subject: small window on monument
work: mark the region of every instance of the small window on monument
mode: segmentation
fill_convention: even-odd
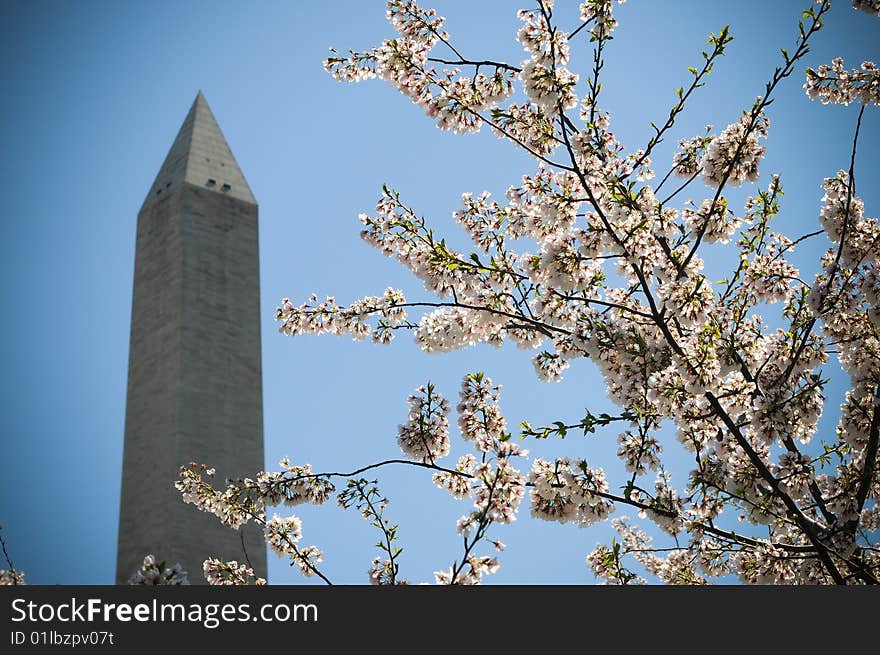
[[[216,180],[212,179],[208,179],[208,180],[206,184],[207,187],[212,187],[216,186]]]
[[[162,190],[161,188],[157,190],[156,195],[157,195],[161,194]]]
[[[167,182],[169,183],[166,183],[165,187],[166,189],[171,187],[172,183],[171,182]]]
[[[231,190],[231,186],[228,184],[223,184],[220,191],[227,192]]]

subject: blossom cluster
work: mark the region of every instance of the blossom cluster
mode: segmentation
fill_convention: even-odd
[[[258,514],[262,508],[258,501],[243,495],[239,487],[231,485],[227,490],[221,492],[213,487],[209,481],[202,477],[203,472],[206,478],[213,477],[214,471],[194,463],[189,467],[181,467],[179,480],[175,482],[175,487],[181,494],[184,502],[195,505],[199,509],[215,515],[224,524],[236,529],[245,524],[254,516]]]
[[[439,72],[429,63],[429,54],[438,42],[448,43],[449,34],[442,29],[445,21],[432,10],[424,10],[414,3],[404,0],[388,0],[386,15],[392,25],[398,33],[398,37],[386,40],[379,46],[367,51],[349,51],[348,57],[340,56],[334,49],[324,63],[324,68],[338,80],[354,82],[377,77],[390,83],[424,110],[430,118],[435,119],[439,128],[457,133],[479,131],[484,121],[479,112],[491,109],[513,93],[513,70],[509,67],[496,66],[490,75],[477,71],[471,76],[462,76],[460,68],[452,68]]]
[[[497,458],[494,466],[488,463],[479,464],[475,469],[473,475],[477,483],[472,488],[475,511],[459,520],[458,529],[459,533],[467,533],[471,527],[483,520],[504,524],[512,523],[516,518],[519,506],[525,494],[525,479],[513,465],[509,457],[501,453]],[[525,453],[515,448],[511,454],[519,456]]]
[[[816,69],[806,68],[806,81],[803,88],[811,99],[819,99],[824,104],[837,104],[848,105],[853,102],[857,101],[864,105],[871,104],[880,104],[880,72],[873,61],[863,61],[859,69],[845,70],[843,58],[835,58],[831,65],[823,64]]]
[[[0,586],[5,586],[22,585],[26,584],[24,578],[24,574],[23,572],[10,569],[0,569]]]
[[[697,551],[696,555],[684,547],[672,548],[665,557],[657,555],[652,546],[653,539],[642,530],[630,523],[628,517],[622,516],[610,521],[622,540],[614,542],[611,548],[600,543],[587,557],[587,563],[599,579],[606,583],[619,584],[643,584],[647,581],[641,576],[625,567],[622,560],[625,556],[630,555],[650,573],[667,584],[690,585],[705,585],[708,581],[700,573],[699,568],[714,576],[722,575],[728,573],[726,565],[717,566],[717,543],[709,539],[702,540],[696,547]]]
[[[614,4],[613,0],[588,0],[580,4],[581,20],[587,23],[594,23],[590,28],[590,33],[594,39],[610,39],[615,27],[617,27],[617,21],[614,17]],[[621,5],[627,0],[617,0],[617,4]]]
[[[613,0],[588,0],[580,4],[580,17],[583,22],[593,22],[590,31],[594,39],[608,39],[613,30],[619,24],[613,15]],[[622,4],[627,0],[617,0],[617,4]]]
[[[758,178],[758,165],[765,153],[765,147],[761,144],[759,139],[768,137],[769,119],[762,115],[756,116],[747,112],[736,122],[726,128],[707,145],[701,164],[701,175],[704,182],[708,185],[716,187],[725,182],[733,186],[740,186],[744,181],[755,182]]]
[[[448,419],[449,403],[443,396],[437,393],[433,385],[429,383],[420,387],[408,398],[409,407],[407,422],[398,426],[398,444],[405,456],[420,462],[432,462],[449,454],[450,446],[448,431]]]
[[[477,449],[482,452],[497,450],[501,447],[501,442],[506,440],[506,421],[499,408],[500,386],[493,386],[491,379],[481,374],[469,374],[462,381],[459,404],[456,409],[459,415],[458,424],[463,439],[474,441]]]
[[[255,575],[253,569],[246,565],[233,560],[228,562],[215,558],[209,558],[203,562],[203,570],[205,578],[209,585],[223,585],[246,586],[252,585],[261,586],[266,585],[266,580]]]
[[[701,164],[706,148],[712,141],[713,137],[707,134],[711,131],[712,126],[710,124],[706,129],[707,135],[703,136],[699,136],[689,139],[682,139],[679,143],[680,149],[673,155],[672,168],[677,177],[685,179],[697,174],[702,168]]]
[[[434,483],[458,499],[473,498],[473,510],[457,521],[457,532],[463,536],[465,544],[465,557],[447,570],[434,573],[437,584],[479,584],[483,576],[496,572],[501,564],[496,557],[472,555],[471,550],[479,541],[491,541],[497,552],[504,549],[503,543],[487,538],[488,529],[494,524],[509,524],[516,520],[518,510],[526,491],[526,479],[513,464],[513,458],[528,456],[528,452],[510,441],[510,434],[506,432],[506,421],[499,408],[500,387],[493,385],[492,380],[481,372],[466,375],[462,382],[457,410],[459,414],[458,423],[463,440],[472,442],[481,460],[470,454],[461,457],[454,471],[444,470],[433,474]]]
[[[822,476],[816,480],[829,497],[829,505],[841,514],[840,522],[853,521],[868,526],[877,525],[877,505],[871,507],[866,500],[880,496],[880,483],[865,480],[863,470],[871,470],[868,456],[880,430],[880,386],[880,340],[878,336],[878,315],[877,272],[880,267],[880,220],[865,215],[864,202],[854,194],[853,182],[846,172],[840,171],[836,177],[826,179],[823,186],[825,194],[819,220],[835,247],[828,251],[822,261],[823,271],[816,276],[810,299],[812,308],[821,319],[825,337],[839,348],[837,358],[852,384],[841,405],[837,430],[841,441],[857,455],[840,465],[836,476]],[[844,547],[850,550],[858,547],[850,533]]]
[[[175,484],[184,501],[218,517],[222,523],[236,529],[252,520],[262,526],[266,541],[277,554],[285,556],[306,576],[317,575],[317,566],[323,559],[323,553],[314,546],[304,547],[297,545],[302,536],[301,520],[293,515],[282,517],[276,514],[270,520],[265,518],[267,508],[280,505],[293,506],[308,502],[317,505],[323,504],[336,489],[327,475],[313,474],[310,465],[294,466],[285,458],[279,463],[283,470],[274,472],[261,471],[253,478],[244,478],[237,481],[229,481],[223,490],[216,489],[211,482],[215,470],[193,462],[189,467],[181,467],[179,479]]]
[[[609,491],[602,469],[590,469],[585,462],[579,462],[574,468],[569,460],[563,459],[552,462],[536,457],[527,479],[532,486],[530,491],[531,513],[533,517],[564,523],[570,522],[581,527],[591,525],[606,518],[613,510],[613,504],[602,496]]]
[[[374,341],[387,344],[394,338],[393,330],[400,326],[407,318],[406,310],[402,306],[406,301],[401,291],[388,287],[382,296],[367,296],[344,308],[339,306],[333,297],[328,297],[319,303],[317,295],[312,295],[307,302],[295,307],[288,298],[283,298],[281,304],[276,310],[275,320],[280,322],[279,331],[284,335],[311,334],[322,334],[327,333],[336,335],[349,334],[357,341],[371,335]],[[375,328],[367,320],[376,316],[377,322]]]
[[[140,568],[133,574],[129,580],[129,585],[170,585],[174,586],[189,585],[188,574],[178,562],[169,568],[164,561],[158,563],[154,555],[146,555]]]
[[[548,116],[576,107],[578,100],[575,90],[579,77],[566,68],[570,55],[567,35],[563,32],[551,27],[546,12],[553,3],[541,0],[541,12],[520,10],[519,17],[523,24],[517,36],[524,49],[531,55],[529,59],[523,62],[520,78],[523,83],[525,93],[534,104]]]
[[[502,139],[507,139],[525,148],[536,155],[546,157],[552,154],[560,144],[552,117],[547,115],[543,110],[531,103],[512,103],[505,108],[495,107],[490,111],[492,130],[495,135]]]
[[[394,570],[394,565],[390,559],[385,559],[377,557],[373,559],[368,570],[368,576],[370,584],[378,586],[393,585],[408,585],[407,581],[396,577]]]
[[[447,491],[456,499],[464,499],[470,497],[471,493],[471,481],[476,465],[476,458],[469,453],[459,458],[454,472],[448,471],[442,471],[433,474],[432,479],[436,486]]]
[[[467,568],[462,567],[458,569],[453,565],[449,570],[434,572],[435,582],[440,585],[449,585],[453,584],[464,585],[476,585],[480,583],[484,575],[490,575],[496,572],[500,566],[498,559],[496,557],[484,556],[472,556],[468,557],[465,561]]]
[[[297,546],[297,542],[302,538],[302,522],[298,517],[291,515],[284,518],[276,514],[272,518],[265,521],[264,530],[265,539],[271,550],[281,556],[289,558],[292,564],[296,564],[303,576],[310,577],[317,573],[317,565],[323,561],[323,553],[315,546],[305,547]]]
[[[742,225],[742,219],[736,216],[729,208],[727,200],[722,196],[716,200],[704,199],[698,209],[686,208],[682,210],[682,217],[686,226],[693,234],[702,233],[704,240],[708,243],[716,242],[726,244],[739,230]]]

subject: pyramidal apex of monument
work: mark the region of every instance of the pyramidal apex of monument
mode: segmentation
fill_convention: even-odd
[[[199,91],[183,123],[145,200],[144,205],[160,199],[186,183],[255,204],[255,199],[203,94]]]

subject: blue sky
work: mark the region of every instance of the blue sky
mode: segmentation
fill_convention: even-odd
[[[444,355],[425,355],[405,336],[386,348],[329,337],[289,339],[278,334],[271,316],[281,296],[304,300],[314,290],[346,302],[393,285],[414,298],[427,296],[406,272],[360,240],[357,213],[371,211],[385,181],[437,229],[464,243],[451,217],[464,191],[502,193],[535,166],[489,133],[461,137],[438,131],[408,100],[378,80],[349,86],[337,83],[321,69],[328,48],[367,48],[392,35],[381,0],[350,2],[5,2],[0,10],[0,68],[4,92],[0,169],[5,192],[0,234],[0,362],[0,468],[0,522],[14,561],[32,584],[112,583],[114,576],[136,213],[197,91],[202,88],[260,205],[265,441],[269,467],[284,455],[322,470],[344,470],[397,455],[396,427],[405,417],[407,393],[429,378],[454,401],[462,374],[481,369],[503,386],[502,403],[511,425],[573,419],[611,409],[598,374],[588,360],[575,363],[559,385],[540,383],[523,351],[485,347]],[[654,160],[658,172],[668,164],[676,140],[697,134],[707,122],[721,129],[749,106],[780,59],[777,48],[794,46],[797,17],[810,0],[718,2],[632,0],[616,10],[621,23],[607,52],[603,98],[621,142],[635,149],[650,137],[649,121],[662,122],[710,33],[730,22],[735,41]],[[822,179],[847,166],[857,107],[822,107],[802,94],[802,65],[770,108],[771,129],[760,184],[779,171],[786,191],[779,226],[791,235],[816,229]],[[424,471],[397,469],[382,474],[382,489],[390,498],[389,516],[400,524],[402,576],[425,582],[461,554],[454,521],[470,508],[434,488]],[[495,583],[592,583],[583,556],[612,534],[607,524],[583,529],[531,520],[525,504],[518,523],[491,533],[508,544]],[[325,571],[335,582],[364,583],[376,536],[358,514],[329,505],[301,508],[305,542],[325,551]],[[454,40],[466,56],[521,61],[525,56],[515,39],[517,3],[436,0]],[[838,0],[805,65],[818,65],[840,54],[852,68],[865,59],[880,60],[880,22]],[[583,457],[604,466],[613,486],[623,481],[615,457],[615,431],[528,445],[534,454]],[[877,159],[880,148],[880,115],[869,108],[864,119],[856,179],[870,216],[880,212]],[[270,555],[270,582],[299,583],[304,579]],[[577,24],[577,3],[559,1],[556,13],[569,30]],[[796,259],[808,276],[824,242],[800,250]],[[586,73],[590,52],[583,46],[573,51],[573,69]],[[821,427],[833,430],[836,399],[827,406]],[[838,375],[828,394],[838,399],[843,390]],[[453,457],[468,452],[454,437]]]

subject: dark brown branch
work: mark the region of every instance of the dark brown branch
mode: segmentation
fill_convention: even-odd
[[[450,60],[439,58],[429,57],[428,61],[450,65],[470,65],[478,68],[484,66],[491,66],[497,69],[502,69],[517,73],[522,72],[520,68],[503,62],[499,62],[488,60],[476,61],[463,59],[455,60]]]

